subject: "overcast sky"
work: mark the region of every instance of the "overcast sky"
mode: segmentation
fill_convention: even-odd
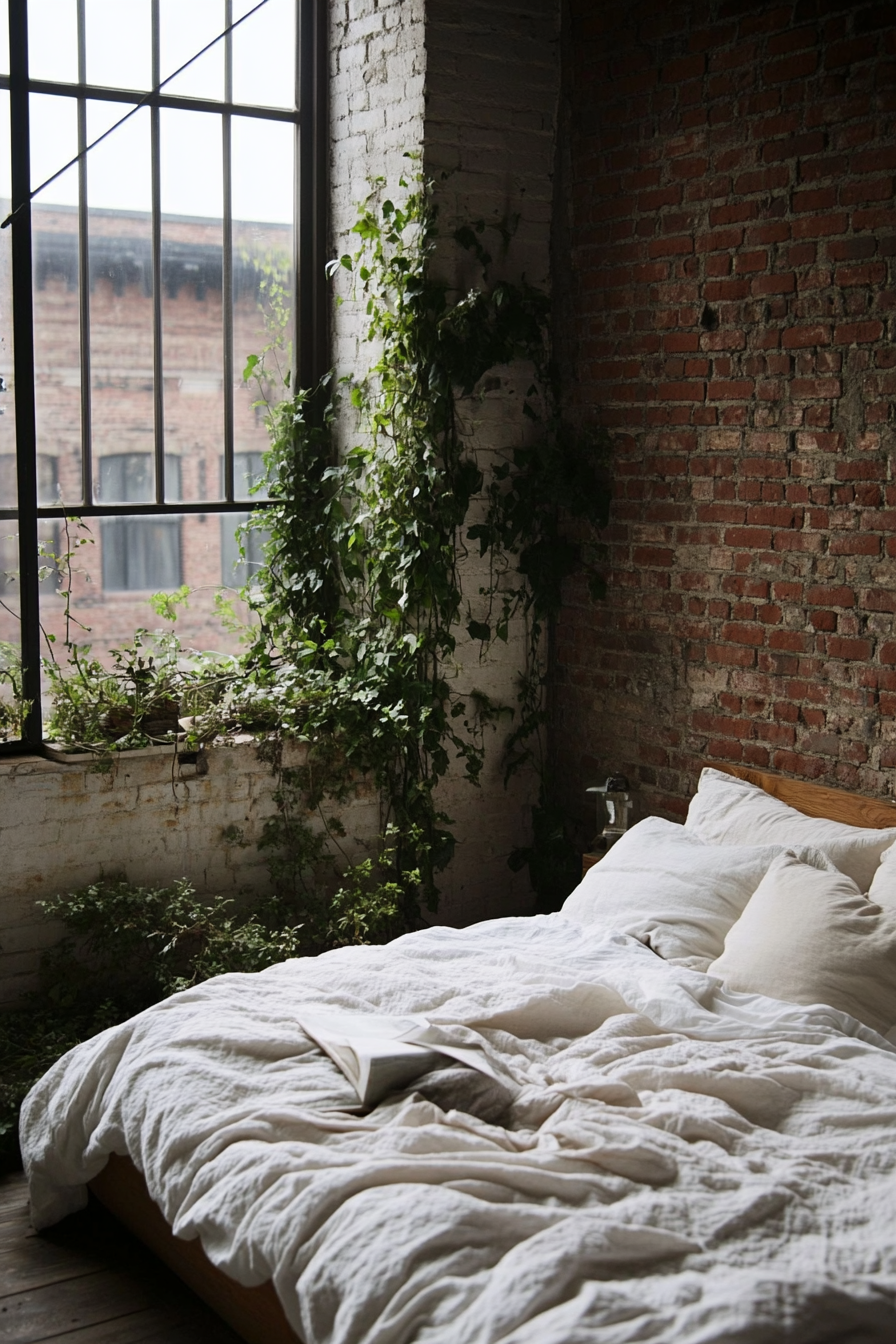
[[[166,213],[220,217],[222,197],[221,121],[212,115],[162,109],[162,210]],[[235,218],[288,223],[292,218],[293,130],[289,124],[233,118],[233,213]],[[295,0],[270,0],[234,32],[234,101],[272,106],[292,106]],[[86,0],[88,82],[146,91],[150,86],[150,0]],[[88,198],[91,206],[146,211],[150,208],[149,110],[143,108],[88,155]],[[28,0],[31,77],[69,83],[77,78],[76,0]],[[162,78],[179,67],[225,27],[224,0],[160,0]],[[37,95],[32,96],[32,183],[36,186],[77,153],[77,111],[74,99]],[[199,97],[223,97],[224,44],[223,40],[168,86],[165,91]],[[101,134],[128,109],[125,104],[105,102],[89,105],[88,139]],[[76,167],[39,194],[38,202],[77,205]],[[0,176],[8,183],[8,130],[0,133]],[[234,19],[252,9],[257,0],[233,0]],[[0,109],[5,123],[9,109]]]

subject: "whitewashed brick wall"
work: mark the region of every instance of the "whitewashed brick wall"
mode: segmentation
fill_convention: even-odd
[[[505,250],[498,231],[488,227],[480,238],[493,259],[491,278],[522,279],[549,289],[552,178],[559,89],[559,3],[537,0],[426,0],[426,94],[422,167],[434,183],[441,228],[447,240],[458,225],[479,221],[513,230]],[[503,787],[501,746],[508,728],[490,734],[481,790],[449,781],[442,794],[459,839],[457,859],[445,875],[439,918],[454,923],[530,911],[533,899],[527,872],[512,875],[506,863],[510,850],[530,840],[530,809],[537,796],[537,780],[530,770]],[[463,423],[482,463],[521,444],[530,427],[521,413],[521,393],[532,378],[529,368],[495,369],[480,390],[460,406]],[[487,663],[479,663],[479,646],[467,647],[458,670],[458,689],[482,688],[496,701],[514,704],[526,633],[517,623],[506,645],[496,644]],[[458,296],[480,279],[476,261],[448,240],[436,254],[443,276]],[[473,556],[463,572],[466,590],[474,596],[482,579]]]
[[[86,885],[101,876],[123,876],[140,885],[164,885],[186,876],[200,893],[219,893],[236,898],[269,889],[265,856],[256,848],[266,819],[274,814],[275,776],[250,743],[210,750],[207,774],[198,775],[192,766],[175,767],[173,753],[125,755],[102,773],[80,764],[62,764],[33,756],[0,760],[0,1005],[14,1002],[35,985],[40,951],[58,938],[61,929],[43,918],[36,901]],[[346,846],[351,858],[361,858],[381,829],[379,801],[372,790],[360,784],[350,805],[335,809],[348,830]],[[300,764],[302,748],[287,749],[283,765]]]

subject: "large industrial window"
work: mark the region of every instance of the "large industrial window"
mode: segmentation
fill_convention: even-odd
[[[67,587],[80,638],[99,655],[152,621],[145,601],[152,592],[188,585],[192,593],[180,622],[183,641],[208,648],[216,589],[246,581],[260,557],[239,555],[234,532],[264,496],[251,494],[268,443],[255,389],[241,378],[247,357],[274,343],[273,362],[307,385],[320,372],[323,346],[323,133],[325,0],[10,0],[0,19],[0,218],[9,221],[0,237],[0,651],[20,651],[31,712],[20,747],[41,741],[40,658],[43,639],[64,632]]]

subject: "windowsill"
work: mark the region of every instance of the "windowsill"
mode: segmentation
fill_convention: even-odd
[[[221,753],[237,753],[238,758],[246,753],[257,760],[256,748],[266,739],[250,734],[239,734],[228,740],[220,740],[206,745],[200,753],[182,752],[175,755],[174,743],[110,752],[104,756],[88,752],[66,753],[67,759],[54,758],[41,752],[25,751],[0,755],[0,777],[12,777],[18,774],[55,774],[75,772],[112,773],[119,767],[145,769],[161,766],[167,779],[172,778],[172,766],[179,762],[175,778],[184,779],[203,776],[208,770],[208,760]],[[304,764],[307,754],[307,743],[287,741],[283,743],[283,765],[290,768]],[[204,757],[204,770],[197,762],[197,755]],[[268,772],[271,768],[266,762],[263,768]]]

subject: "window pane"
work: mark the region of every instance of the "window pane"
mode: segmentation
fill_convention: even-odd
[[[191,0],[187,5],[181,0],[160,0],[161,79],[165,80],[223,32],[226,26],[224,0]],[[220,100],[224,98],[225,41],[222,39],[176,78],[165,84],[165,93]]]
[[[162,236],[164,415],[166,452],[182,457],[182,496],[173,496],[167,483],[167,497],[196,501],[208,499],[224,438],[222,271],[223,224],[222,131],[220,116],[162,109]]]
[[[255,579],[264,563],[264,545],[269,536],[268,530],[255,528],[239,531],[251,516],[249,511],[237,514],[222,514],[221,519],[221,580],[225,586],[240,589]],[[242,451],[234,453],[234,486],[236,498],[269,498],[268,492],[262,483],[267,475],[263,451]],[[221,474],[223,480],[224,463],[222,459]]]
[[[263,409],[257,405],[262,392],[255,380],[246,385],[241,376],[248,356],[275,345],[265,358],[269,376],[264,395],[277,401],[285,394],[284,379],[292,364],[294,271],[293,262],[293,198],[294,129],[291,124],[232,118],[234,329],[234,436],[236,453],[261,452],[268,448]],[[236,473],[236,498],[246,498]]]
[[[59,493],[64,503],[74,505],[82,500],[80,328],[79,295],[78,189],[77,168],[72,168],[37,197],[33,207],[35,399],[38,451],[58,460],[57,481]],[[78,150],[75,100],[32,94],[30,101],[32,124],[32,182],[39,183]]]
[[[100,535],[102,562],[102,582],[104,591],[138,590],[151,592],[176,589],[182,583],[181,540],[181,522],[180,518],[138,517],[117,517],[101,519]]]
[[[154,434],[150,118],[149,109],[141,109],[92,152],[88,159],[88,224],[90,272],[91,418],[95,491],[102,488],[102,460],[105,453],[145,453],[151,462]],[[92,139],[125,111],[121,104],[92,104],[88,104],[88,133]],[[152,480],[146,495],[120,497],[154,499]]]
[[[0,230],[0,509],[17,508],[17,484],[15,460],[15,424],[11,262],[12,229]],[[9,137],[9,93],[0,90],[0,218],[6,218],[11,204]],[[5,528],[5,524],[0,520],[0,528]]]
[[[19,566],[17,525],[14,520],[0,519],[0,742],[17,740],[21,735],[20,715],[17,704],[20,687],[20,619],[18,574]],[[3,475],[4,461],[0,459],[0,482]]]
[[[40,94],[31,94],[29,104],[31,139],[31,178],[32,190],[36,190],[43,182],[76,156],[78,149],[77,120],[77,104],[74,98]],[[73,166],[40,193],[38,202],[78,206],[78,179],[77,166]]]
[[[14,518],[2,518],[0,522],[0,599],[5,603],[10,602],[10,594],[17,595],[19,566],[18,545],[18,524]],[[16,489],[15,460],[5,456],[0,459],[0,506],[14,506]],[[0,640],[10,640],[15,634],[15,641],[18,642],[17,624],[10,625],[9,613],[0,608]]]
[[[253,529],[240,533],[239,528],[247,522],[251,515],[247,513],[221,515],[221,581],[226,587],[239,589],[256,579],[264,563],[264,545],[270,535],[266,529]],[[239,555],[242,543],[243,556]]]
[[[58,555],[73,550],[71,585],[73,624],[70,629],[71,640],[91,647],[92,655],[106,666],[112,666],[111,650],[132,644],[136,629],[172,628],[149,605],[148,596],[159,591],[174,591],[184,583],[191,589],[186,605],[179,607],[175,630],[186,653],[192,649],[234,653],[240,648],[238,635],[224,630],[214,603],[222,581],[221,518],[212,513],[185,518],[131,515],[59,524]],[[63,665],[67,661],[63,588],[66,582],[57,580],[46,581],[41,591],[41,618],[44,629],[56,636],[54,654]],[[108,467],[110,476],[118,474],[120,494],[130,475],[132,488],[134,466]],[[237,609],[243,619],[250,619],[247,610],[238,602]]]
[[[0,510],[15,510],[17,506],[17,483],[16,460],[14,455],[9,453],[1,453],[0,458]],[[3,522],[0,526],[5,527],[7,523]]]
[[[101,503],[152,502],[154,495],[154,467],[152,454],[147,453],[130,453],[126,454],[111,454],[99,460],[99,484],[98,497]]]
[[[105,140],[91,149],[87,157],[89,203],[91,207],[118,211],[139,212],[148,218],[151,206],[150,112],[147,107],[136,111]],[[121,120],[130,110],[131,104],[90,100],[87,104],[87,142],[92,142]]]
[[[295,27],[296,0],[269,0],[261,9],[236,28],[233,34],[233,79],[234,101],[242,104],[290,108],[295,107],[295,65],[297,46]],[[257,0],[235,0],[232,17],[236,20],[253,8]]]
[[[78,82],[78,66],[77,0],[28,0],[28,25],[29,73],[32,78],[62,82]]]
[[[20,718],[15,704],[19,680],[20,645],[18,524],[14,518],[0,518],[0,742],[17,740],[21,731]],[[17,509],[17,483],[13,391],[11,281],[11,229],[0,232],[0,390],[0,510]],[[4,219],[10,207],[9,152],[9,94],[0,91],[0,210]]]
[[[108,87],[142,90],[150,89],[152,76],[151,0],[85,0],[86,60],[88,82]]]

